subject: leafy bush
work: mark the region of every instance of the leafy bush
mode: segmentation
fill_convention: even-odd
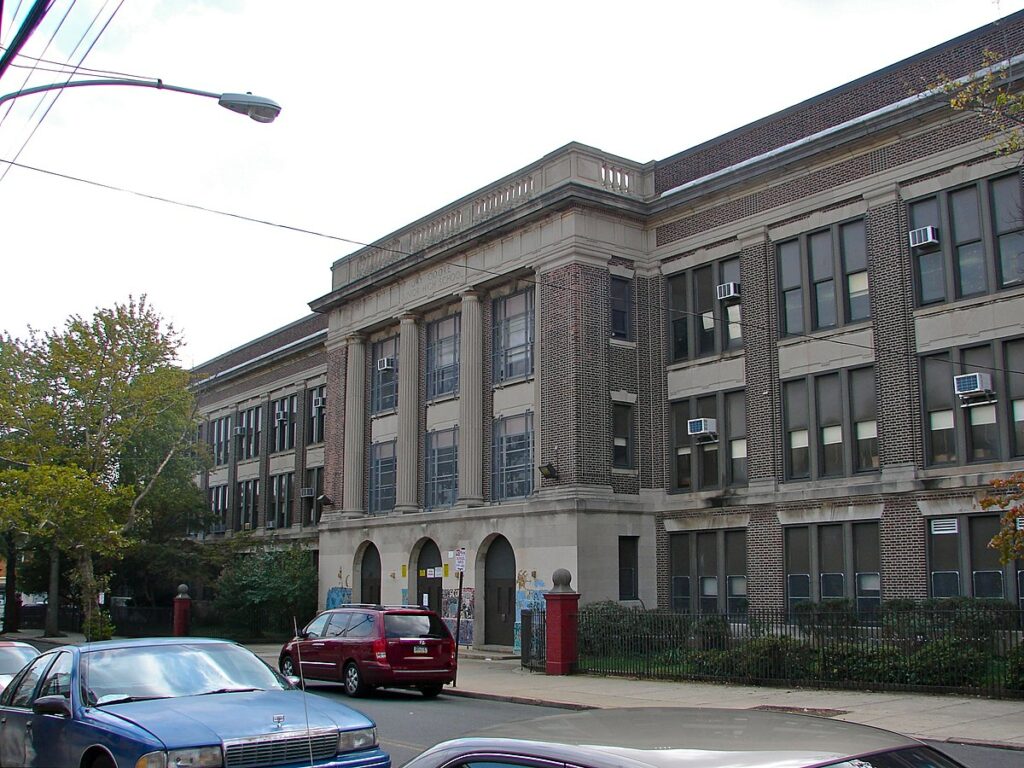
[[[1024,644],[1019,644],[1014,649],[1007,654],[1006,661],[1006,675],[1005,684],[1008,689],[1019,692],[1024,693]]]
[[[794,621],[804,634],[815,639],[822,639],[848,636],[851,628],[858,625],[858,617],[850,600],[825,600],[818,603],[802,603],[794,606],[792,613]]]
[[[686,645],[692,631],[692,619],[683,614],[626,607],[616,602],[608,601],[588,605],[581,609],[579,616],[579,650],[582,655],[648,654],[661,652]]]
[[[911,682],[920,685],[950,687],[977,684],[984,680],[990,657],[985,652],[958,637],[946,637],[925,643],[912,657],[910,663]]]
[[[737,676],[749,679],[784,680],[811,679],[815,654],[813,650],[803,642],[787,637],[768,636],[752,639],[737,647],[733,655],[734,670]]]
[[[836,645],[822,649],[819,659],[819,678],[824,681],[843,682],[857,682],[873,684],[904,684],[908,682],[910,674],[906,655],[898,648],[888,644],[879,644],[870,646]]]
[[[90,617],[82,623],[82,631],[87,641],[91,642],[111,639],[116,629],[108,611],[99,609],[95,609]]]
[[[729,624],[726,618],[720,615],[706,615],[699,620],[696,630],[698,647],[702,649],[713,649],[722,650],[728,648],[731,643],[731,634]]]

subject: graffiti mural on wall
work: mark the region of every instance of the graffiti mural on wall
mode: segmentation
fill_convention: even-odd
[[[349,587],[342,587],[338,586],[329,588],[326,600],[326,609],[336,608],[342,605],[346,605],[351,603],[352,595],[352,589]]]
[[[536,578],[535,571],[528,575],[525,569],[520,569],[517,574],[516,611],[516,621],[514,627],[514,650],[521,653],[521,614],[523,610],[531,610],[535,612],[543,612],[545,608],[545,601],[543,595],[547,588],[546,583],[541,579]]]
[[[474,637],[474,610],[475,588],[467,587],[463,589],[458,644],[463,645],[472,645]],[[458,606],[458,588],[442,590],[442,596],[441,615],[454,637],[456,630],[456,619],[460,612]]]

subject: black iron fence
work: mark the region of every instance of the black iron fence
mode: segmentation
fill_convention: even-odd
[[[544,611],[522,610],[520,624],[521,667],[537,671],[546,671],[546,615]]]
[[[803,613],[758,611],[744,614],[695,616],[658,610],[626,609],[612,603],[583,607],[579,613],[579,672],[647,678],[725,681],[755,684],[883,690],[916,690],[973,694],[1001,698],[1024,698],[1024,611],[1003,604],[979,605],[949,610],[910,608],[872,612],[809,610]]]

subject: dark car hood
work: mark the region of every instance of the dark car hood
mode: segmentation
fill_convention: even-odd
[[[303,732],[307,728],[337,727],[347,729],[371,727],[373,723],[360,713],[321,697],[292,690],[215,694],[114,704],[100,707],[106,714],[134,724],[151,733],[169,749],[219,743],[224,740],[290,732]],[[274,716],[285,716],[280,728],[274,723]]]

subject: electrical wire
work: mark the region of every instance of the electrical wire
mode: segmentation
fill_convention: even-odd
[[[64,68],[63,70],[40,69],[44,71],[65,71],[69,68],[74,69],[76,74],[80,74],[146,80],[156,80],[156,77],[149,77],[116,71],[82,66],[60,61],[30,56],[20,52],[16,58],[35,62],[41,64],[47,64]],[[0,51],[6,50],[5,46],[0,45]],[[27,65],[15,65],[11,66],[19,66],[23,68]]]
[[[233,212],[134,190],[0,158],[0,163],[70,181],[167,204],[275,228],[403,256],[413,256],[412,252],[364,242],[348,238]],[[787,334],[787,339],[801,339],[825,342],[872,352],[877,356],[879,352],[887,351],[910,360],[917,360],[921,357],[915,353],[908,354],[885,348],[835,338],[818,336],[806,333]],[[587,294],[584,290],[526,278],[519,278],[522,283],[539,287],[550,287],[569,293],[576,293],[585,299]],[[724,324],[740,326],[746,336],[746,330],[772,331],[772,326],[752,322],[748,320],[730,320],[722,318]],[[703,318],[706,313],[676,309],[669,307],[664,310],[669,316]],[[461,265],[467,270],[498,277],[506,277],[506,273],[466,264]],[[971,367],[1001,373],[1024,375],[1024,371],[993,366],[972,365]],[[928,358],[937,362],[944,362],[953,367],[958,366],[958,362],[952,359]]]
[[[14,21],[17,17],[20,10],[22,6],[23,0],[18,0],[18,3],[10,17],[11,21],[11,28],[16,30],[16,26],[14,25]]]

